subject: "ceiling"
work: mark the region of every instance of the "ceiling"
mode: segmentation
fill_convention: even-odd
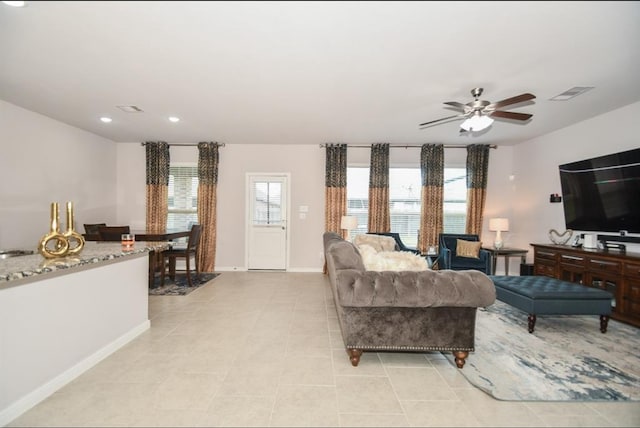
[[[171,2],[133,1],[119,2],[27,2],[27,8],[13,8],[0,3],[0,99],[118,142],[165,141],[178,145],[213,140],[230,144],[315,144],[331,142],[413,144],[432,143],[513,145],[636,102],[640,101],[640,2],[397,2]],[[484,87],[481,99],[494,102],[527,92],[537,95],[535,100],[502,109],[534,115],[527,124],[499,119],[483,133],[459,135],[459,120],[420,130],[418,124],[455,114],[444,101],[471,102],[473,87]],[[591,90],[566,102],[548,100],[574,86],[594,86]],[[134,104],[144,112],[126,113],[115,107]],[[114,118],[110,125],[99,121],[101,115]],[[166,120],[171,114],[182,119],[176,124]]]

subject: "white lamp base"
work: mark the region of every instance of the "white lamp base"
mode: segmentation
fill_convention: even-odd
[[[496,234],[496,237],[494,243],[494,247],[499,250],[499,249],[503,248],[504,245],[501,236],[501,232],[499,229]]]

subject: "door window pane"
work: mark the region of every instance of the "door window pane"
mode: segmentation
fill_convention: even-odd
[[[282,222],[282,202],[281,198],[282,182],[256,181],[254,184],[254,205],[253,225],[280,225]]]

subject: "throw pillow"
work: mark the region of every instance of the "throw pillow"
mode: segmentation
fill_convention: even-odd
[[[376,252],[385,251],[393,251],[395,248],[395,241],[392,237],[383,235],[367,234],[359,234],[354,237],[353,242],[359,249],[361,245],[368,245],[375,249]]]
[[[456,255],[460,257],[474,258],[479,259],[479,253],[482,243],[478,241],[470,241],[462,240],[458,239],[456,246]]]

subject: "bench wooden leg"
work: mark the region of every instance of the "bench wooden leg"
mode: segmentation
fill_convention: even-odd
[[[607,315],[601,315],[600,318],[600,329],[602,333],[606,333],[609,319],[609,316]]]
[[[533,333],[535,327],[536,319],[537,319],[535,314],[529,314],[528,317],[528,329],[529,333]]]

